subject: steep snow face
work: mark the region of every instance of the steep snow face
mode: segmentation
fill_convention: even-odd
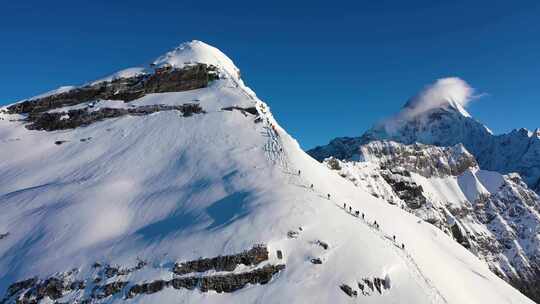
[[[152,93],[126,101],[126,109],[116,101],[99,101],[87,112],[127,114],[122,116],[107,116],[82,126],[52,131],[29,130],[25,126],[28,113],[10,114],[4,109],[0,115],[0,242],[0,293],[8,303],[37,301],[41,303],[89,301],[97,303],[348,303],[355,297],[365,303],[533,303],[490,271],[486,265],[439,230],[399,208],[374,197],[309,157],[273,118],[268,106],[233,76],[216,79],[204,87],[180,92]],[[253,263],[244,259],[230,267],[231,259],[222,267],[198,258],[240,253],[262,243],[269,253]],[[211,58],[216,51],[200,43],[185,49],[179,62],[191,62]],[[231,74],[230,66],[222,59],[213,63],[220,73]],[[195,104],[203,110],[188,114],[182,110],[186,103]],[[194,265],[186,274],[177,270],[176,262]],[[168,77],[166,73],[156,72],[157,77]]]
[[[341,161],[330,157],[325,162],[330,169],[338,170],[339,174],[373,195],[414,214],[442,230],[487,263],[494,272],[519,288],[534,299],[539,299],[540,294],[537,285],[540,266],[540,199],[536,193],[528,188],[518,175],[502,175],[496,172],[480,170],[473,156],[460,145],[448,148],[418,144],[408,145],[385,141],[374,141],[361,147],[361,161]]]

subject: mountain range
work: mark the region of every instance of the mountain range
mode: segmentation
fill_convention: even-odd
[[[449,147],[401,144],[386,141],[365,146],[359,138],[320,150],[320,162],[310,157],[274,118],[268,105],[245,85],[235,64],[219,50],[198,40],[182,44],[146,66],[129,68],[95,81],[59,89],[4,106],[0,111],[0,303],[471,303],[534,303],[510,284],[509,267],[517,272],[530,269],[511,263],[532,261],[530,247],[537,248],[532,239],[530,245],[508,238],[515,228],[531,239],[537,224],[534,214],[538,198],[516,174],[505,175],[481,170],[482,163],[466,150],[466,144]],[[505,250],[479,254],[470,248],[487,249],[481,244],[495,241],[524,252],[524,259],[511,259]],[[459,215],[472,210],[460,207],[474,197],[484,200],[485,214]],[[352,175],[368,174],[377,191],[368,189]],[[467,231],[486,229],[486,240],[472,239]],[[525,292],[530,281],[517,277],[522,285],[513,284]],[[463,198],[443,191],[466,189]],[[414,156],[425,165],[411,167],[409,162]],[[441,192],[426,188],[437,183],[440,178]],[[505,209],[506,198],[512,200],[513,212]],[[422,214],[435,211],[434,207],[447,209],[427,217]],[[507,229],[498,234],[489,223]],[[449,207],[444,200],[462,199]],[[431,163],[437,156],[445,165]],[[339,157],[327,151],[341,151]],[[521,221],[511,221],[516,213]]]

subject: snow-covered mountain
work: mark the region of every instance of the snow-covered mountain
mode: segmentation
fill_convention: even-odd
[[[324,163],[339,174],[373,195],[401,208],[436,226],[487,263],[492,271],[512,284],[534,299],[539,299],[538,280],[540,272],[540,197],[523,182],[518,174],[502,175],[496,172],[480,170],[475,159],[461,144],[451,147],[441,147],[419,144],[409,145],[388,141],[374,141],[361,147],[361,158],[357,161],[344,161],[334,158],[325,159]]]
[[[473,98],[472,91],[462,80],[455,78],[445,78],[426,88],[408,101],[398,114],[377,124],[358,138],[337,138],[333,140],[326,146],[318,147],[308,152],[314,157],[319,160],[332,156],[344,159],[353,157],[358,151],[360,146],[374,140],[391,140],[407,144],[421,143],[447,147],[462,143],[477,159],[481,168],[506,174],[515,172],[520,174],[524,181],[533,189],[540,193],[540,128],[533,132],[525,129],[515,130],[507,134],[495,135],[484,125],[473,118],[465,109],[463,105]]]
[[[487,263],[492,271],[512,284],[534,299],[540,300],[540,290],[537,286],[540,279],[540,260],[539,225],[540,197],[530,188],[538,190],[538,179],[540,175],[540,131],[532,132],[523,129],[502,135],[495,135],[485,126],[477,121],[465,110],[465,106],[473,97],[471,88],[458,78],[446,78],[438,81],[410,99],[398,114],[377,124],[360,137],[352,138],[336,138],[326,146],[318,147],[308,152],[357,186],[391,203],[399,206],[438,227]]]
[[[78,87],[66,87],[4,107],[0,114],[0,303],[346,303],[360,301],[366,303],[533,303],[493,273],[485,264],[442,231],[400,208],[370,194],[308,156],[274,119],[268,106],[245,86],[235,65],[220,50],[198,41],[183,44],[146,67],[131,68]]]

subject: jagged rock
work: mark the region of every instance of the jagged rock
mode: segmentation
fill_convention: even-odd
[[[350,286],[346,284],[342,284],[341,286],[340,284],[340,289],[350,297],[357,297],[358,294],[356,290],[353,290]]]
[[[56,94],[41,98],[19,102],[7,108],[8,113],[12,114],[17,113],[38,113],[47,111],[52,109],[75,105],[96,100],[121,100],[128,102],[151,93],[177,92],[202,88],[206,87],[211,81],[218,78],[217,68],[213,66],[200,63],[189,65],[181,69],[166,67],[156,69],[155,73],[148,75],[142,75],[126,78],[122,78],[107,82],[101,82],[70,90],[62,93]]]
[[[237,110],[240,111],[245,114],[246,113],[252,114],[253,115],[258,116],[259,114],[256,108],[257,107],[247,107],[247,108],[235,106],[230,106],[232,107],[226,107],[222,108],[222,110],[229,111]]]
[[[80,126],[86,126],[99,121],[106,119],[119,117],[127,115],[133,115],[137,116],[144,115],[148,115],[156,112],[177,110],[182,113],[185,118],[194,114],[204,113],[203,109],[197,104],[184,104],[182,105],[150,105],[133,108],[104,108],[97,110],[90,111],[87,109],[78,109],[65,112],[41,113],[43,112],[33,113],[29,114],[27,120],[31,123],[25,126],[32,130],[42,130],[51,131],[76,128]],[[58,141],[54,143],[58,145],[66,141]]]
[[[21,281],[20,281],[10,285],[7,290],[6,298],[12,297],[13,296],[23,290],[28,289],[34,286],[37,282],[37,278],[33,278]]]
[[[329,168],[333,170],[341,170],[341,167],[338,160],[332,157],[326,161],[326,162]]]
[[[293,239],[297,238],[299,234],[297,231],[291,231],[293,230],[287,232],[287,237]]]
[[[96,286],[93,291],[92,293],[92,297],[95,298],[100,299],[105,298],[112,295],[120,292],[128,283],[129,282],[121,281],[114,281],[116,282],[109,283],[102,286]]]
[[[198,277],[187,277],[175,278],[169,281],[159,280],[149,283],[135,285],[131,287],[128,293],[128,298],[132,298],[139,294],[149,294],[157,292],[167,287],[172,287],[175,289],[186,289],[193,290],[198,288],[203,292],[213,290],[219,293],[224,292],[233,292],[243,288],[248,284],[266,284],[271,280],[273,276],[285,268],[285,265],[267,265],[261,268],[246,272],[229,274]]]
[[[382,287],[384,287],[384,280],[379,278],[374,278],[373,280],[373,284],[376,290],[381,294],[382,292]]]
[[[181,289],[183,288],[191,290],[195,289],[198,286],[200,278],[194,277],[189,277],[185,278],[176,278],[170,281],[171,286],[176,289]]]
[[[268,260],[269,253],[265,246],[259,245],[261,246],[255,246],[251,249],[238,254],[224,256],[220,256],[212,258],[201,259],[193,261],[189,261],[180,263],[176,263],[173,269],[173,272],[180,275],[197,272],[205,272],[209,270],[222,271],[232,271],[240,264],[248,266],[252,266],[257,265],[262,262]]]
[[[61,145],[66,142],[68,141],[65,140],[59,140],[54,142],[56,146],[57,145]]]
[[[139,285],[135,285],[131,287],[128,293],[128,298],[131,298],[138,294],[150,294],[155,293],[172,284],[166,281],[162,280],[158,280],[150,283],[141,284]]]
[[[374,287],[373,283],[368,279],[366,278],[364,280],[363,278],[363,282],[372,290],[370,291],[374,291]]]
[[[314,258],[310,260],[312,264],[314,264],[319,265],[323,263],[321,259],[319,258]]]
[[[277,250],[277,257],[278,259],[282,259],[283,257],[282,251],[281,250]]]
[[[318,240],[316,242],[317,246],[318,245],[324,249],[327,250],[329,247],[329,245],[325,242]]]
[[[286,268],[285,265],[267,265],[262,268],[251,271],[238,274],[233,274],[203,277],[201,280],[200,290],[204,292],[210,290],[214,290],[218,292],[232,292],[240,289],[244,287],[248,284],[266,284],[271,280],[273,275]]]

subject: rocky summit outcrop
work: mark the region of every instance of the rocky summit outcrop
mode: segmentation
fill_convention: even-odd
[[[204,112],[200,105],[193,103],[172,106],[168,105],[151,105],[139,106],[131,105],[124,107],[112,107],[94,108],[94,102],[101,100],[119,100],[127,103],[151,93],[178,92],[207,87],[210,82],[219,78],[216,67],[200,63],[186,66],[182,68],[174,68],[170,66],[159,67],[151,74],[140,74],[129,77],[98,82],[63,92],[20,102],[7,107],[7,113],[14,114],[24,114],[27,128],[33,130],[41,130],[50,131],[75,128],[88,125],[101,120],[128,115],[146,115],[161,111],[178,110],[185,117]],[[71,106],[78,106],[74,109],[70,109]]]
[[[136,116],[147,115],[158,112],[175,110],[180,112],[182,116],[187,117],[196,114],[205,113],[200,105],[192,103],[180,105],[150,105],[126,108],[102,108],[95,110],[87,108],[71,110],[64,112],[46,112],[30,113],[25,120],[30,123],[25,126],[31,130],[41,130],[50,131],[76,128],[82,126],[86,126],[99,121],[110,118],[114,118],[129,115]]]
[[[22,101],[7,107],[7,112],[11,114],[34,114],[68,106],[72,106],[87,102],[99,100],[120,100],[125,102],[129,102],[152,93],[179,92],[207,87],[210,82],[219,78],[216,67],[202,63],[198,63],[179,68],[174,68],[170,66],[159,67],[151,74],[143,74],[125,78],[120,78],[109,81],[99,82],[76,88],[68,91],[39,98]]]
[[[476,159],[461,145],[442,147],[419,144],[406,145],[390,141],[373,141],[358,148],[358,159],[344,161],[334,158],[328,158],[324,162],[328,167],[373,195],[383,199],[408,211],[439,228],[487,263],[491,270],[533,299],[540,300],[540,289],[537,284],[540,277],[540,197],[523,182],[519,175],[515,174],[504,175],[494,172],[480,170]]]

